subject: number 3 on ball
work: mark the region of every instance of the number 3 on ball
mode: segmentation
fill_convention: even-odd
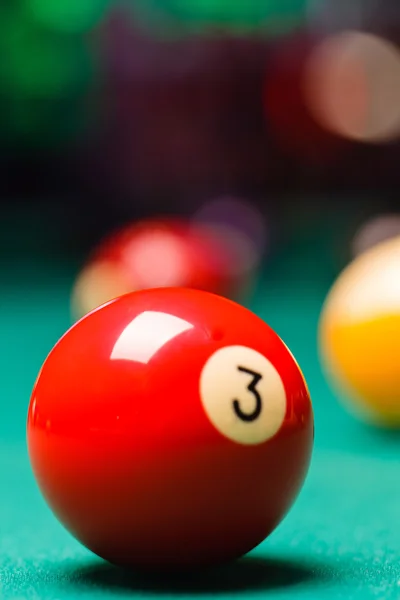
[[[284,420],[286,411],[286,392],[279,373],[267,358],[258,352],[248,347],[242,346],[228,346],[218,350],[211,356],[203,367],[200,379],[200,394],[204,410],[209,420],[220,433],[235,442],[246,445],[260,444],[272,438],[279,430]]]
[[[233,404],[234,410],[237,416],[242,420],[247,422],[251,422],[255,420],[260,416],[262,408],[262,400],[260,395],[256,387],[258,383],[262,378],[262,375],[244,367],[240,366],[238,368],[239,371],[249,374],[252,378],[252,382],[246,388],[254,395],[255,401],[255,406],[254,410],[250,413],[242,411],[239,400],[234,399]]]

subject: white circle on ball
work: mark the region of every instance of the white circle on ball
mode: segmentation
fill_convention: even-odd
[[[257,445],[271,439],[280,430],[285,417],[287,404],[286,393],[282,380],[277,370],[267,358],[253,349],[243,346],[228,346],[220,349],[213,354],[204,365],[200,378],[200,395],[203,407],[208,418],[215,428],[224,436],[237,443],[247,445]]]

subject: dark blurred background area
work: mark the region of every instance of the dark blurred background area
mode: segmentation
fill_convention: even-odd
[[[361,221],[376,213],[397,212],[400,177],[400,5],[394,0],[151,0],[3,0],[0,9],[0,194],[1,260],[20,252],[23,256],[34,247],[55,254],[62,251],[83,255],[109,230],[125,222],[158,214],[191,216],[212,199],[229,196],[242,198],[260,210],[282,240],[308,224],[340,217],[346,223]]]

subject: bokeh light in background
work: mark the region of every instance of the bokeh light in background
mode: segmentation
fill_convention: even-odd
[[[259,209],[249,201],[238,197],[228,196],[223,196],[204,203],[194,216],[194,220],[198,222],[224,227],[233,231],[250,240],[254,247],[256,253],[259,255],[263,254],[269,245],[270,229],[267,219]]]
[[[353,258],[360,255],[377,245],[385,241],[394,237],[400,236],[400,214],[394,213],[390,214],[376,215],[365,222],[358,230],[355,235],[351,245]]]
[[[27,98],[61,98],[68,95],[78,86],[86,83],[87,75],[85,64],[82,44],[72,44],[62,39],[55,38],[50,34],[39,33],[31,29],[24,23],[20,21],[14,21],[3,35],[3,42],[9,47],[8,60],[4,61],[3,76],[3,83],[10,93]]]
[[[117,220],[146,214],[176,212],[190,216],[208,198],[229,197],[256,198],[267,214],[279,205],[275,198],[289,187],[311,186],[321,199],[320,186],[345,185],[350,181],[383,180],[383,171],[368,169],[364,178],[363,161],[374,162],[364,146],[398,139],[400,128],[400,96],[399,54],[395,43],[387,41],[383,35],[363,32],[379,8],[372,2],[336,3],[329,0],[304,0],[232,2],[225,0],[186,1],[182,0],[92,0],[53,3],[49,0],[19,0],[2,9],[0,47],[6,59],[0,66],[0,100],[2,109],[0,144],[45,148],[50,155],[54,146],[75,160],[76,192],[102,198],[105,210],[112,210]],[[393,179],[397,176],[394,155],[383,163]]]
[[[224,244],[228,250],[228,254],[232,257],[223,268],[236,283],[235,288],[241,291],[235,295],[237,299],[246,302],[254,290],[262,260],[266,257],[271,241],[270,237],[272,229],[267,217],[247,200],[225,196],[207,202],[194,214],[193,223],[195,227],[200,225],[208,227],[212,235],[216,235]]]
[[[220,32],[225,30],[240,33],[265,30],[270,33],[285,32],[299,25],[304,19],[306,0],[267,0],[263,2],[259,0],[252,0],[233,2],[229,0],[138,0],[131,4],[136,16],[141,20],[154,27],[160,32],[175,32],[186,33],[203,32],[209,28],[216,29]]]
[[[3,59],[0,65],[0,99],[2,107],[0,126],[1,137],[13,143],[50,147],[55,144],[62,145],[80,135],[90,117],[85,105],[85,96],[92,85],[95,68],[95,59],[85,34],[91,31],[100,17],[99,3],[92,3],[92,11],[87,11],[90,3],[52,3],[39,0],[19,0],[5,7],[0,17],[0,48]]]
[[[308,29],[319,35],[325,36],[346,29],[361,29],[371,23],[374,10],[374,3],[376,6],[376,0],[353,0],[350,2],[347,0],[308,0],[307,7],[307,21]],[[386,7],[385,11],[381,11],[381,14],[386,14]]]
[[[394,45],[375,35],[354,31],[346,31],[327,38],[315,47],[306,66],[304,84],[308,105],[314,117],[322,126],[343,137],[364,142],[385,142],[400,136],[400,50]]]
[[[232,2],[225,0],[144,0],[117,2],[110,0],[55,2],[48,0],[20,0],[4,9],[0,21],[2,54],[8,58],[0,67],[3,139],[50,147],[76,141],[87,162],[87,180],[94,181],[93,171],[101,171],[116,191],[116,205],[121,195],[135,196],[136,204],[157,204],[162,196],[176,197],[176,206],[222,193],[246,192],[252,186],[258,193],[284,181],[285,163],[303,174],[311,167],[319,177],[343,167],[350,142],[379,142],[396,139],[400,129],[400,93],[399,56],[396,46],[382,37],[361,31],[347,31],[349,26],[362,28],[375,13],[374,3],[304,0]]]
[[[229,265],[230,272],[239,279],[244,280],[251,272],[255,273],[259,267],[262,259],[266,254],[270,240],[270,231],[266,219],[262,213],[248,201],[233,197],[226,196],[212,200],[204,204],[194,215],[193,222],[195,226],[199,224],[206,225],[221,239],[223,238],[227,246],[231,247],[231,251],[235,258]]]
[[[92,29],[102,19],[106,12],[107,7],[111,4],[111,0],[86,0],[83,2],[79,0],[73,0],[54,2],[50,0],[23,0],[23,8],[26,12],[27,17],[40,26],[65,34],[83,34]]]

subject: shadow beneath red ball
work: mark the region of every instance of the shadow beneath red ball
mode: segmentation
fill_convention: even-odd
[[[91,588],[97,587],[104,590],[123,591],[150,592],[162,594],[193,594],[210,593],[214,594],[250,590],[264,590],[284,588],[310,583],[316,584],[321,583],[329,579],[329,570],[320,565],[273,558],[254,557],[250,556],[229,565],[222,567],[193,572],[175,573],[140,573],[111,565],[107,563],[97,563],[78,568],[67,575],[66,579],[78,591],[80,587]]]

